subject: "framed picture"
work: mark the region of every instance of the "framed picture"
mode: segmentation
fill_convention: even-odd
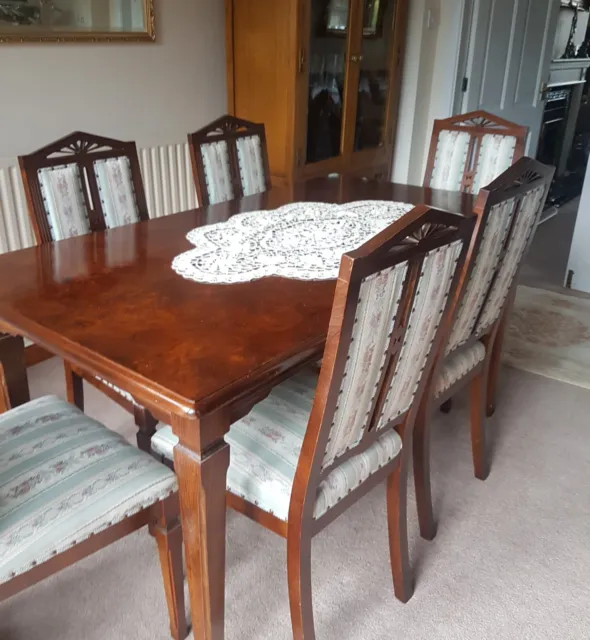
[[[384,11],[387,0],[364,0],[363,29],[363,35],[366,37],[381,37],[383,29],[383,23]],[[339,35],[346,35],[348,30],[349,4],[349,0],[329,0],[326,18],[326,32],[330,34]]]
[[[71,42],[150,41],[155,40],[155,26],[153,0],[0,0],[0,43],[37,42]]]

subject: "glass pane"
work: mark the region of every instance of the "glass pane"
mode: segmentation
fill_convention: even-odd
[[[358,63],[360,66],[354,150],[359,150],[378,147],[384,140],[390,77],[390,55],[393,33],[393,17],[397,0],[363,0],[364,7],[363,20],[363,35],[361,55]]]
[[[308,119],[307,128],[307,162],[312,163],[340,155],[343,115],[343,96],[345,73],[345,58],[347,43],[346,37],[349,11],[349,0],[311,0],[311,27],[309,57]]]

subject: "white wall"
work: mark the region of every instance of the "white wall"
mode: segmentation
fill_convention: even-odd
[[[83,130],[116,138],[134,140],[143,147],[184,141],[188,132],[198,128],[226,111],[225,41],[224,6],[220,0],[164,0],[156,3],[157,43],[46,44],[0,45],[0,167],[13,163],[17,155],[29,152],[75,130]]]
[[[452,111],[458,60],[458,45],[461,35],[464,0],[413,0],[410,4],[410,10],[403,75],[401,97],[393,171],[393,181],[415,184],[422,184],[433,119],[449,117]],[[429,25],[429,10],[432,17]]]
[[[578,290],[590,293],[590,164],[587,170],[576,221],[567,269],[574,271],[572,284],[572,288]]]

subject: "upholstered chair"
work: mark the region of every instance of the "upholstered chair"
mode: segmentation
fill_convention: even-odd
[[[523,156],[525,147],[528,128],[520,126],[484,111],[477,111],[434,122],[425,176],[424,185],[432,188],[453,191],[463,191],[476,194],[504,171],[515,161]]]
[[[116,140],[81,132],[75,132],[30,154],[19,158],[31,222],[38,243],[47,243],[149,219],[141,172],[135,143]],[[65,363],[68,400],[84,410],[82,377],[135,416],[139,427],[138,440],[139,446],[149,451],[149,441],[157,422],[144,408],[137,406],[132,397],[121,389]]]
[[[387,507],[392,569],[395,595],[405,603],[413,593],[408,550],[406,513],[406,487],[414,420],[422,393],[430,377],[432,361],[440,345],[440,329],[445,326],[473,228],[473,219],[419,206],[355,251],[342,257],[321,370],[306,369],[278,386],[244,418],[234,424],[225,438],[230,445],[230,464],[227,477],[227,504],[287,539],[287,567],[293,632],[295,639],[314,639],[311,582],[311,538],[377,484],[387,481]],[[176,439],[169,428],[160,429],[152,441],[153,450],[171,462]]]
[[[146,525],[157,542],[170,618],[171,635],[178,640],[185,638],[188,632],[184,606],[182,544],[176,476],[171,471],[148,454],[140,451],[98,422],[87,417],[78,408],[52,395],[29,400],[22,339],[0,334],[0,602]],[[69,597],[77,598],[73,590]]]
[[[194,177],[200,206],[206,206],[264,192],[270,188],[270,176],[265,131],[264,125],[254,123],[231,116],[226,115],[194,133],[188,135]]]
[[[486,408],[495,405],[494,395],[500,362],[500,352],[497,348],[513,298],[520,266],[542,210],[555,169],[525,157],[515,163],[479,193],[475,209],[477,221],[468,259],[463,271],[459,293],[455,301],[447,338],[438,357],[432,382],[424,397],[414,433],[414,468],[421,535],[429,539],[436,534],[432,506],[429,468],[431,416],[433,409],[447,403],[462,388],[469,386],[471,409],[471,441],[475,477],[484,480],[490,472],[490,455],[486,422]]]

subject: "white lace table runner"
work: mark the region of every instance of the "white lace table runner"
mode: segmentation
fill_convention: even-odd
[[[412,204],[383,201],[360,201],[340,205],[308,202],[289,204],[275,210],[250,212],[236,215],[226,222],[200,227],[188,233],[187,238],[196,248],[176,257],[171,267],[183,277],[202,283],[239,283],[270,276],[307,280],[321,280],[337,278],[342,255],[360,246],[413,208]]]

